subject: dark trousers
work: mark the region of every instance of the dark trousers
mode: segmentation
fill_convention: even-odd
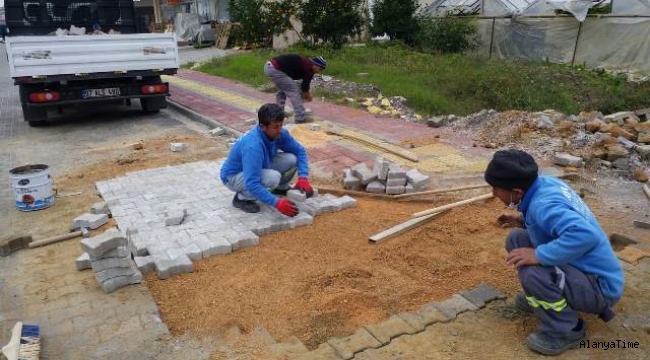
[[[551,334],[566,333],[570,331],[578,324],[578,311],[596,314],[600,314],[604,319],[609,313],[613,317],[610,307],[616,302],[603,296],[598,285],[596,276],[586,274],[571,265],[551,266],[533,265],[535,266],[521,266],[518,270],[520,281],[528,302],[534,313],[540,321],[540,331]],[[512,230],[507,237],[505,245],[507,251],[509,252],[516,248],[533,248],[528,231],[524,229],[517,228]]]

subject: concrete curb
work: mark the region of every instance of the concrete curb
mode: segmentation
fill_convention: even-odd
[[[168,99],[167,103],[170,108],[194,121],[198,122],[212,128],[220,127],[224,129],[227,134],[236,138],[237,138],[243,135],[243,133],[219,122],[203,115],[185,106]]]

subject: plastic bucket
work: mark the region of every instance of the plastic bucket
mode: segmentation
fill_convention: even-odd
[[[31,211],[43,209],[53,205],[54,201],[54,197],[52,189],[52,181],[48,165],[36,164],[34,165],[27,165],[15,168],[10,170],[10,178],[15,196],[15,204],[20,211]]]

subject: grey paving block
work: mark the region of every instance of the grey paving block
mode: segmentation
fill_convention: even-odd
[[[404,194],[405,192],[405,186],[401,185],[402,186],[386,186],[386,194],[393,195]]]
[[[183,252],[193,261],[195,261],[199,260],[203,258],[203,253],[202,251],[197,244],[193,243],[189,245],[182,248]]]
[[[575,156],[573,156],[567,153],[556,153],[553,157],[553,163],[562,166],[569,166],[576,167],[578,168],[582,166],[582,158]]]
[[[98,202],[94,204],[93,204],[90,210],[91,215],[92,214],[110,214],[109,205],[105,202]]]
[[[117,258],[116,256],[111,258],[107,258],[93,261],[91,259],[91,268],[96,272],[100,272],[108,269],[117,268],[127,268],[131,266],[131,261],[130,257]]]
[[[382,157],[381,156],[377,156],[374,161],[373,172],[376,173],[379,180],[386,180],[388,175],[389,168],[390,162]]]
[[[419,319],[425,327],[434,324],[434,323],[445,322],[455,319],[455,313],[452,317],[451,315],[443,312],[437,307],[438,303],[436,302],[432,302],[424,306],[416,313],[417,317],[412,319]]]
[[[394,179],[405,179],[406,177],[406,171],[403,170],[400,165],[395,163],[391,163],[389,166],[389,170],[387,178],[387,180]]]
[[[353,175],[359,179],[362,185],[366,185],[376,180],[377,180],[377,175],[369,169],[365,163],[360,163],[356,165],[351,169]]]
[[[370,183],[366,186],[366,191],[370,193],[377,193],[382,194],[380,193],[385,193],[386,189],[385,185],[379,181],[374,181]]]
[[[300,203],[305,201],[307,199],[306,194],[299,190],[292,189],[294,190],[288,190],[287,195],[288,199],[296,203]]]
[[[407,182],[407,179],[405,178],[395,178],[391,179],[388,179],[386,182],[386,186],[388,187],[403,186],[401,187],[406,186]]]
[[[220,127],[217,127],[209,131],[209,134],[213,136],[220,136],[225,134],[226,133],[225,129],[224,129]]]
[[[173,152],[180,152],[184,151],[187,147],[187,144],[185,143],[170,143],[170,150]]]
[[[180,225],[183,221],[187,214],[187,210],[185,209],[181,209],[183,210],[170,211],[165,214],[165,225],[168,226],[173,226]]]
[[[81,228],[83,227],[92,229],[96,229],[100,227],[108,222],[108,215],[104,214],[96,214],[86,213],[74,219],[72,223],[72,228],[75,229]]]
[[[418,189],[422,189],[426,187],[430,180],[430,176],[421,173],[415,168],[406,172],[406,176],[409,184],[411,184],[414,188]]]
[[[142,282],[142,274],[135,274],[128,276],[124,276],[112,278],[100,284],[101,287],[105,293],[110,293],[122,287],[127,286],[133,284],[137,284]]]
[[[134,275],[139,273],[139,271],[135,265],[135,264],[131,263],[131,266],[127,267],[117,267],[95,272],[95,276],[100,283],[104,283],[109,279],[117,277],[129,276]]]
[[[194,268],[192,262],[187,255],[183,254],[183,255],[178,257],[174,259],[154,259],[154,263],[158,278],[162,280],[169,278],[172,276],[184,273],[189,273],[194,271]]]
[[[343,338],[334,338],[327,341],[328,344],[333,347],[340,357],[344,359],[352,359],[356,353],[371,348],[375,349],[381,347],[382,345],[377,339],[364,328],[360,328],[353,335]]]
[[[87,253],[83,253],[82,255],[78,257],[75,261],[76,268],[80,271],[91,268],[91,261],[89,256]]]
[[[155,270],[154,263],[154,258],[150,256],[138,256],[134,258],[134,261],[138,269],[144,274],[148,273],[154,270]]]
[[[259,245],[259,237],[251,231],[246,232],[237,234],[232,237],[228,237],[226,240],[231,243],[233,251],[249,247],[254,247]]]
[[[130,257],[131,253],[129,250],[127,245],[123,246],[120,246],[112,250],[110,250],[101,255],[101,259],[115,257],[122,258],[126,257]],[[99,260],[97,259],[92,259],[95,260]]]
[[[507,297],[498,290],[483,281],[480,285],[475,288],[470,290],[465,290],[458,293],[477,307],[482,308],[489,302],[498,299],[504,299]]]
[[[316,349],[304,354],[290,358],[293,360],[337,360],[342,359],[333,347],[327,343],[322,343]]]
[[[414,334],[418,332],[418,330],[410,325],[397,315],[393,315],[387,320],[378,324],[373,325],[363,326],[366,330],[384,345],[390,343],[391,339],[395,338],[401,335],[410,334]]]
[[[414,188],[414,186],[410,184],[406,183],[408,184],[405,187],[405,193],[410,193],[417,192],[418,190]]]
[[[352,174],[352,170],[350,169],[344,169],[343,172],[343,184],[344,188],[348,189],[352,189],[357,188],[361,186],[361,180]]]
[[[471,311],[476,310],[479,308],[459,294],[454,294],[452,297],[444,301],[435,304],[434,306],[448,317],[455,318],[459,314],[466,311]]]
[[[99,258],[106,252],[121,246],[126,245],[126,239],[119,230],[115,228],[111,228],[100,234],[91,238],[86,238],[80,241],[81,250],[88,253],[91,258]],[[92,215],[96,217],[100,215]],[[101,215],[106,217],[105,214]]]
[[[357,200],[347,195],[346,195],[339,198],[338,201],[340,205],[341,209],[349,208],[358,206],[357,205]]]

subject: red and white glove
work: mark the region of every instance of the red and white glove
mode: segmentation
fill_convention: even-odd
[[[306,177],[299,177],[294,187],[294,189],[298,190],[306,194],[306,197],[308,198],[312,197],[314,192],[312,187],[309,181]]]
[[[298,215],[299,211],[299,210],[296,205],[292,202],[286,199],[283,198],[278,200],[276,207],[281,213],[287,216],[292,217]]]

